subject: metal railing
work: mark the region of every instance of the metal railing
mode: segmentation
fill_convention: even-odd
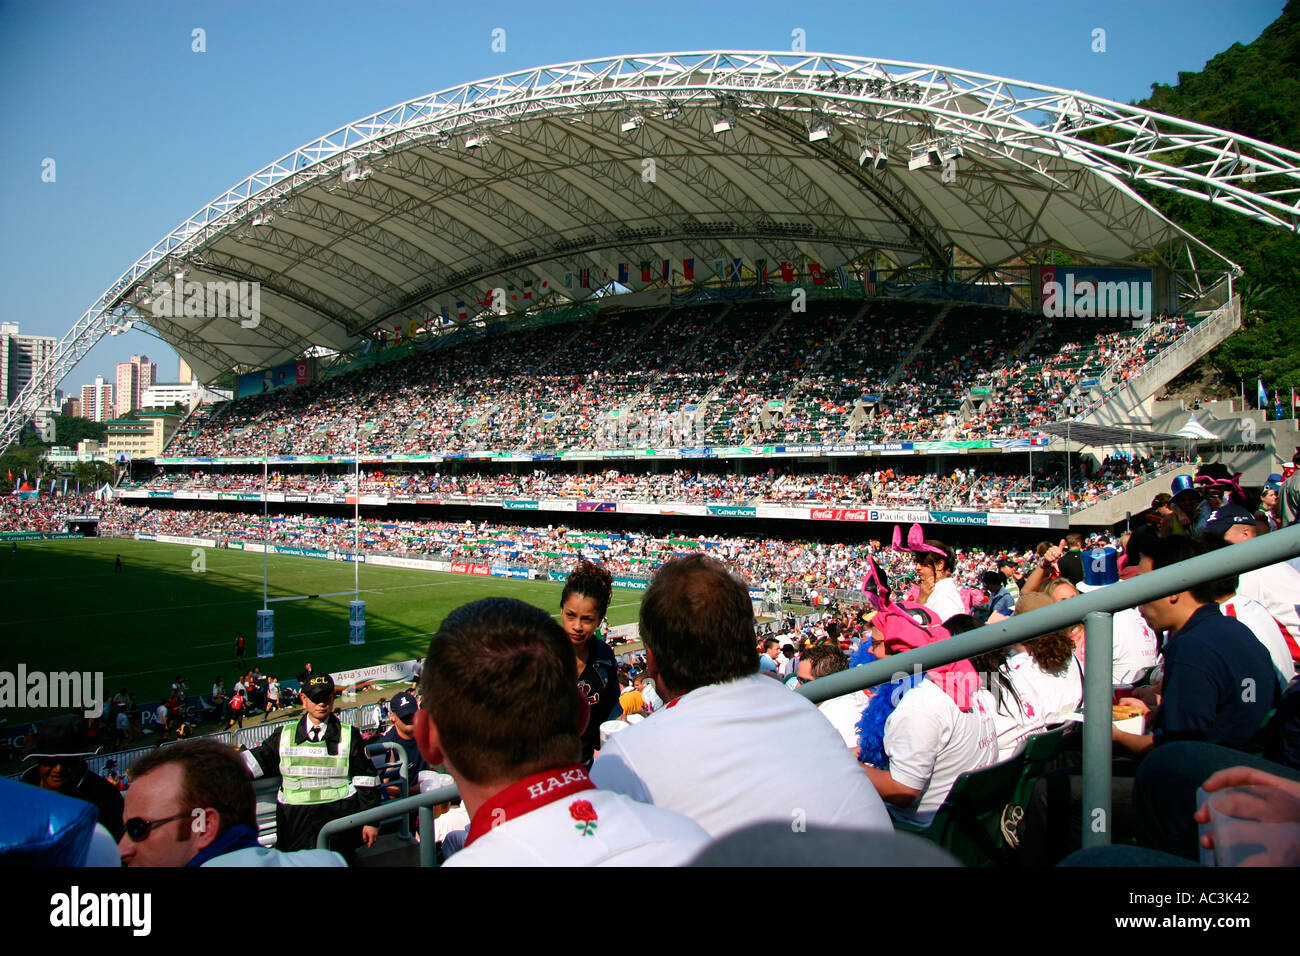
[[[1187,349],[1198,347],[1205,337],[1216,333],[1222,325],[1239,326],[1241,321],[1239,312],[1230,301],[1212,312],[1197,324],[1131,372],[1130,378],[1114,382],[1095,400],[1081,410],[1075,417],[1081,421],[1099,409],[1118,394],[1124,386],[1146,375],[1167,358]]]
[[[1086,632],[1084,690],[1084,714],[1105,714],[1108,719],[1083,722],[1083,843],[1085,847],[1110,843],[1112,726],[1109,716],[1112,699],[1113,613],[1186,590],[1197,584],[1272,565],[1300,555],[1300,524],[1093,591],[890,658],[824,677],[800,687],[797,692],[816,703],[898,679],[902,677],[1038,637],[1083,622]],[[1105,821],[1100,829],[1092,825],[1094,820]]]

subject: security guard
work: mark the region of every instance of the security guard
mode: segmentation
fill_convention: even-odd
[[[305,712],[301,721],[286,725],[255,748],[244,752],[244,758],[254,778],[279,774],[283,782],[277,798],[277,849],[286,852],[315,847],[320,828],[327,822],[380,804],[379,782],[371,761],[365,756],[363,741],[353,727],[343,725],[333,713],[335,686],[330,674],[315,674],[303,684],[300,699]],[[349,859],[357,846],[355,831],[343,835],[331,845]],[[371,847],[379,834],[376,826],[361,827],[361,841]]]

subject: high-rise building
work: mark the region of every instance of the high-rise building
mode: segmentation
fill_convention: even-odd
[[[63,402],[61,414],[68,417],[81,417],[82,411],[82,402],[80,398],[76,397],[69,397]]]
[[[116,417],[113,398],[113,384],[105,383],[102,376],[97,376],[93,385],[83,385],[82,390],[81,404],[83,417],[93,421],[104,422]]]
[[[177,381],[181,383],[187,383],[191,382],[194,376],[190,367],[182,357],[179,361],[179,367]]]
[[[143,355],[132,355],[128,362],[119,363],[116,368],[116,395],[117,413],[123,415],[142,407],[141,399],[143,391],[156,381],[156,364],[149,362],[148,357]]]
[[[0,408],[4,408],[15,402],[20,392],[28,383],[34,374],[53,354],[58,339],[52,337],[20,334],[18,323],[5,322],[0,324]],[[43,408],[55,408],[54,387],[57,383],[52,382],[47,394],[41,397],[39,406]]]

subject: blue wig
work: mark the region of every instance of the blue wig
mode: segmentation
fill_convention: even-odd
[[[891,683],[877,686],[868,705],[864,710],[857,725],[859,748],[859,760],[863,763],[882,769],[888,769],[889,762],[883,746],[886,722],[906,693],[920,684],[925,677],[924,673],[910,675]]]

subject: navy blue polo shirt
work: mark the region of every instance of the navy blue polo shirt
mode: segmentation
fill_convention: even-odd
[[[1277,702],[1278,689],[1269,653],[1250,629],[1235,619],[1223,616],[1217,604],[1202,605],[1166,644],[1163,695],[1153,731],[1155,746],[1178,740],[1198,740],[1238,749],[1248,744]]]

